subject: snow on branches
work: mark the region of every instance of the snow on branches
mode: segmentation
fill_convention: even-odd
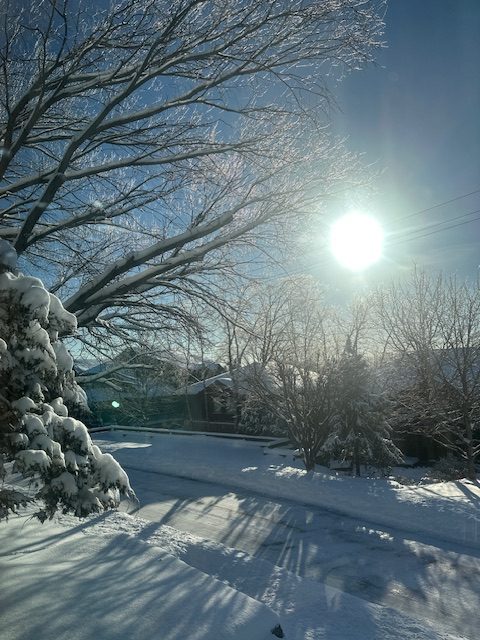
[[[365,357],[357,353],[348,340],[344,352],[336,365],[335,375],[336,397],[336,407],[334,425],[322,449],[345,460],[351,461],[356,475],[360,476],[361,464],[370,465],[385,469],[401,461],[403,456],[392,440],[392,430],[386,419],[387,407],[385,399],[373,383],[372,372]]]
[[[5,462],[13,462],[13,470],[32,480],[30,487],[36,487],[32,496],[4,486],[0,486],[0,519],[33,499],[43,503],[36,515],[42,520],[52,517],[57,510],[82,516],[118,505],[120,493],[133,496],[126,473],[110,455],[103,454],[92,443],[87,429],[83,423],[69,416],[64,400],[72,404],[86,405],[85,393],[74,381],[72,358],[58,337],[73,334],[76,328],[76,317],[64,309],[59,299],[47,291],[39,279],[13,273],[16,266],[14,252],[6,242],[0,246],[0,389],[0,481],[5,479]]]

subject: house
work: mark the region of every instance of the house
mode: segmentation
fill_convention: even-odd
[[[238,368],[229,372],[225,371],[187,385],[177,390],[176,395],[184,398],[189,428],[196,430],[204,430],[231,433],[238,432],[242,406],[252,392],[252,388],[260,383],[272,387],[273,383],[265,369],[255,362]]]
[[[123,364],[108,363],[100,363],[77,376],[77,381],[85,390],[90,408],[95,418],[102,424],[144,425],[153,422],[161,424],[175,422],[181,425],[185,419],[185,403],[174,393],[178,385],[175,376],[178,372],[172,364],[149,357],[148,362],[131,361]]]

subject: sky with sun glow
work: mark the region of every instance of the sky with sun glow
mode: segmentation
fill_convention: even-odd
[[[336,133],[348,137],[348,146],[353,151],[364,154],[365,161],[377,172],[372,191],[336,203],[330,212],[331,222],[354,209],[373,216],[386,233],[383,258],[361,273],[349,271],[332,257],[332,248],[324,247],[319,257],[308,256],[310,272],[346,291],[403,275],[415,264],[475,278],[480,264],[480,59],[480,2],[475,0],[389,0],[386,18],[385,48],[377,55],[377,64],[347,77],[339,86],[337,92],[340,111],[333,116]]]

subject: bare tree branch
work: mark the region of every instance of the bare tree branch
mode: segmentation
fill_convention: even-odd
[[[243,238],[246,246],[265,228],[272,235],[279,224],[308,222],[315,214],[316,203],[338,185],[358,180],[358,164],[328,132],[326,114],[332,101],[330,80],[369,61],[380,41],[383,0],[265,0],[239,3],[235,0],[116,0],[100,6],[92,0],[81,0],[73,6],[65,0],[19,5],[3,0],[4,16],[0,46],[0,221],[0,237],[13,241],[27,268],[33,267],[68,299],[68,308],[76,313],[80,324],[94,326],[100,313],[128,306],[139,295],[155,297],[187,279],[192,285],[215,264],[230,264]]]

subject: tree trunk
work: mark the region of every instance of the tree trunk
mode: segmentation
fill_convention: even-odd
[[[472,426],[470,416],[466,416],[465,419],[466,448],[467,466],[467,475],[470,480],[476,480],[477,474],[476,475],[475,458],[473,449],[473,439]]]
[[[475,462],[473,456],[469,456],[468,461],[468,471],[467,471],[469,479],[474,481],[477,477],[476,467],[475,466]]]
[[[359,444],[358,439],[355,439],[354,448],[354,455],[355,475],[359,477],[360,477],[361,473],[360,464],[360,459]]]
[[[307,472],[312,471],[314,471],[315,467],[315,460],[316,456],[314,451],[312,449],[308,449],[304,448],[303,450],[304,456],[304,461],[305,467]]]

